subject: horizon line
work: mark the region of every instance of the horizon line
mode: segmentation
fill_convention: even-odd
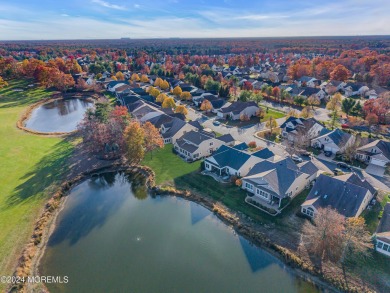
[[[95,40],[154,40],[170,40],[174,39],[189,40],[195,39],[199,40],[203,39],[207,40],[220,39],[280,39],[287,38],[285,39],[292,38],[322,38],[329,37],[333,38],[352,37],[356,38],[357,37],[390,37],[390,34],[383,34],[361,35],[323,35],[311,36],[307,35],[293,36],[264,36],[242,37],[198,37],[160,37],[138,38],[133,38],[124,36],[119,38],[86,38],[64,39],[10,39],[0,40],[0,42],[15,42],[38,41],[66,41]]]

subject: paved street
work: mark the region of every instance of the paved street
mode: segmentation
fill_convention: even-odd
[[[230,127],[222,124],[218,126],[214,125],[213,122],[215,118],[209,118],[204,116],[200,113],[191,108],[188,108],[189,112],[187,116],[190,120],[195,120],[200,121],[205,128],[209,128],[214,131],[221,134],[231,134],[235,140],[248,143],[252,141],[256,142],[257,146],[260,146],[264,148],[268,147],[276,154],[282,156],[286,156],[287,154],[284,149],[281,145],[259,139],[254,136],[255,133],[264,129],[265,129],[265,123],[255,125],[251,127],[245,128]],[[276,119],[279,125],[285,121],[285,118]]]

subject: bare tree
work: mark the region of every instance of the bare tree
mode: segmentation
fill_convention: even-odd
[[[314,217],[313,222],[306,222],[303,227],[302,232],[302,236],[301,243],[307,248],[309,252],[316,256],[320,259],[324,259],[334,261],[339,261],[342,251],[343,234],[345,229],[345,218],[332,208],[326,207],[328,208],[320,208]]]

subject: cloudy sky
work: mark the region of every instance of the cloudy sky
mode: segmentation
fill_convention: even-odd
[[[390,0],[224,0],[89,0],[0,0],[0,40],[69,39],[117,38],[125,37],[136,38],[201,37],[261,37],[284,36],[319,36],[342,35],[390,35]]]

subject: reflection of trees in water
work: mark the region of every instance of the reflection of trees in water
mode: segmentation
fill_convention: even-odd
[[[57,100],[53,102],[49,103],[43,105],[44,108],[49,110],[52,109],[57,109],[58,111],[58,115],[63,116],[64,116],[76,111],[83,110],[91,105],[91,103],[87,101],[79,99],[68,99],[66,100]]]
[[[108,189],[113,186],[117,180],[121,180],[121,177],[124,177],[122,176],[118,176],[118,174],[113,172],[109,172],[111,173],[106,173],[97,175],[92,177],[88,182],[88,186],[93,190],[104,190]],[[126,181],[127,184],[130,181]],[[121,183],[126,183],[122,181]]]
[[[148,196],[148,190],[147,190],[145,177],[141,174],[128,173],[125,175],[128,182],[131,182],[131,190],[135,198],[142,200],[146,199]]]
[[[75,203],[67,209],[66,208],[54,232],[50,237],[48,245],[52,246],[56,245],[66,240],[72,245],[76,243],[83,237],[89,234],[94,228],[103,226],[107,219],[121,207],[128,196],[128,192],[120,192],[120,186],[129,186],[135,198],[142,200],[146,198],[148,194],[145,182],[145,178],[140,174],[132,174],[121,172],[113,172],[96,175],[87,181],[87,188],[81,188],[82,194],[74,194]],[[101,192],[112,188],[112,193]]]

